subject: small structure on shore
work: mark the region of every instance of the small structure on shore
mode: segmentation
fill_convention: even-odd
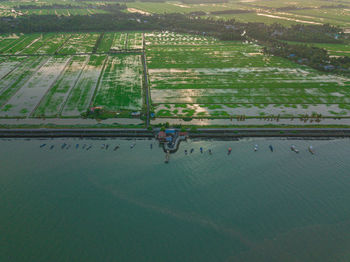
[[[169,162],[170,154],[174,153],[178,150],[180,142],[186,140],[188,136],[188,132],[180,132],[175,129],[167,129],[163,131],[159,131],[156,137],[160,144],[162,144],[164,152],[166,153],[166,163],[168,163]]]

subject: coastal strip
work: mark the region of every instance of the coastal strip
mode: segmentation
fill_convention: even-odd
[[[189,138],[233,138],[256,137],[280,137],[303,138],[341,138],[350,137],[350,129],[344,128],[226,128],[217,128],[215,129],[198,129],[189,133]],[[59,129],[42,128],[38,129],[0,129],[0,138],[44,138],[67,137],[129,137],[152,138],[156,136],[159,130],[152,130],[137,128],[97,128],[75,129]]]

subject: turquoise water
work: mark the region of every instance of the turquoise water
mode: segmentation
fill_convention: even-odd
[[[350,261],[350,139],[317,141],[268,139],[251,139],[236,141],[191,141],[182,143],[179,151],[171,156],[169,164],[164,164],[164,153],[153,140],[81,140],[77,139],[21,140],[0,140],[0,261],[36,261],[168,261],[262,261],[266,262],[313,261]],[[311,143],[317,154],[311,155],[306,149]],[[293,143],[301,152],[297,154],[289,149]],[[70,149],[60,149],[63,142],[71,145]],[[184,150],[196,149],[193,154],[185,155]],[[92,145],[91,150],[82,149],[82,144]],[[109,150],[101,149],[101,144],[110,144]],[[271,143],[276,151],[271,153],[268,147]],[[232,155],[227,155],[227,147],[232,147]],[[260,146],[256,153],[253,149],[255,144]],[[198,150],[201,146],[205,151],[202,155]],[[207,151],[208,147],[213,150],[212,156]],[[136,146],[130,150],[130,145],[135,142]],[[119,150],[113,151],[116,145],[120,145]],[[46,142],[46,147],[39,147]]]

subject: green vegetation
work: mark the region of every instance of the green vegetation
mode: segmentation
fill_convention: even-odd
[[[136,116],[143,119],[146,111],[147,84],[150,88],[150,111],[156,115],[151,118],[170,118],[189,121],[197,118],[243,120],[251,118],[261,119],[302,118],[307,115],[319,115],[336,118],[350,116],[350,73],[349,38],[341,28],[322,23],[350,27],[347,11],[350,7],[348,0],[329,4],[321,0],[286,2],[274,0],[247,1],[183,0],[179,2],[159,0],[155,2],[130,0],[120,4],[109,1],[53,1],[44,0],[39,2],[3,2],[0,15],[0,56],[0,117],[5,118],[119,118]],[[98,112],[90,109],[98,107]]]

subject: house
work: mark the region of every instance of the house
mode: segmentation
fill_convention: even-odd
[[[138,111],[134,112],[131,112],[131,116],[134,117],[140,117],[141,113]]]
[[[335,66],[331,65],[325,65],[324,68],[324,70],[329,71],[336,69],[335,68]]]
[[[157,136],[157,139],[161,142],[166,142],[166,133],[164,131],[160,131]]]

